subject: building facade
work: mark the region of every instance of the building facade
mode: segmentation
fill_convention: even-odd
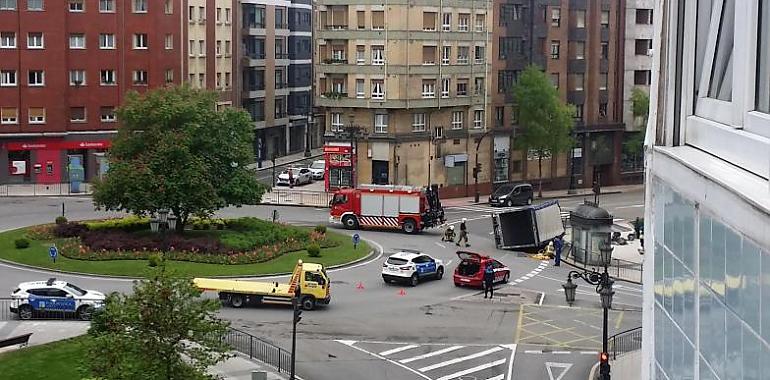
[[[770,0],[731,1],[659,0],[655,3],[656,22],[653,48],[656,59],[653,67],[651,104],[655,105],[647,127],[646,146],[646,209],[645,268],[654,268],[644,272],[642,379],[768,379],[770,375],[770,169]]]
[[[350,166],[330,174],[331,187],[365,183],[412,185],[441,184],[445,196],[470,195],[474,181],[473,168],[477,162],[483,166],[478,181],[486,192],[490,183],[490,139],[484,137],[491,128],[489,124],[490,53],[493,13],[491,0],[465,0],[450,4],[437,1],[376,3],[348,5],[332,0],[317,1],[315,32],[315,104],[321,108],[324,118],[327,146],[355,146]]]
[[[279,0],[244,0],[240,2],[241,22],[237,30],[242,53],[240,101],[243,107],[250,113],[255,124],[256,134],[254,145],[258,160],[265,160],[304,150],[308,143],[317,147],[320,143],[319,133],[311,130],[312,125],[308,121],[312,111],[311,87],[312,83],[312,6],[310,0],[283,1]]]
[[[106,169],[103,153],[116,132],[115,108],[120,105],[127,90],[144,91],[148,88],[181,83],[184,63],[180,48],[181,40],[180,20],[182,9],[179,0],[156,1],[76,0],[63,1],[41,0],[2,0],[0,4],[0,112],[0,183],[58,183],[67,181],[67,164],[74,164],[84,169],[86,181]]]

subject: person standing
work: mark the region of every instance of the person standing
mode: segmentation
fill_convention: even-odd
[[[458,246],[460,246],[462,241],[463,243],[464,241],[465,247],[469,247],[468,235],[467,230],[466,221],[467,223],[467,218],[463,218],[460,225],[460,235],[456,244]]]
[[[288,170],[288,175],[289,187],[292,188],[293,188],[294,184],[293,170],[291,169]]]
[[[494,284],[494,269],[491,263],[487,263],[484,273],[483,277],[484,283],[484,294],[485,294],[484,298],[487,298],[487,294],[491,300],[493,298]]]
[[[554,238],[553,243],[555,251],[555,257],[554,255],[555,262],[554,266],[560,266],[561,256],[563,245],[562,236],[558,236]]]

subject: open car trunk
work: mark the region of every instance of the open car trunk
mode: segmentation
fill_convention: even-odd
[[[462,276],[473,277],[480,271],[480,262],[476,260],[462,260],[458,266],[458,274]]]

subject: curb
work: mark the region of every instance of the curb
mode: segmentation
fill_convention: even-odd
[[[308,157],[304,157],[297,159],[281,163],[276,163],[276,167],[281,166],[289,165],[298,162],[312,159],[317,158],[323,156],[323,153],[318,153],[320,154],[315,154]],[[259,168],[255,167],[254,169],[258,172],[267,170],[271,170],[273,167],[272,165],[265,167],[263,164],[263,168]],[[267,160],[262,160],[263,163],[267,162],[271,163],[273,161]],[[257,163],[253,164],[257,165]]]
[[[583,194],[567,194],[556,196],[544,196],[541,198],[534,197],[533,200],[551,200],[556,199],[575,198],[593,196],[593,193],[587,193]],[[466,204],[460,204],[444,205],[447,207],[453,207],[469,205],[486,205],[488,202],[474,202],[470,201]],[[601,193],[601,195],[613,195],[626,193],[623,191],[617,190],[615,191],[609,191]]]
[[[599,361],[592,366],[592,367],[589,373],[589,375],[588,380],[595,380],[597,379],[596,375],[596,371],[599,365]]]
[[[314,208],[327,209],[330,207],[326,206],[322,206],[303,204],[287,204],[275,203],[263,202],[258,205],[265,206],[272,206],[291,207],[295,207]]]

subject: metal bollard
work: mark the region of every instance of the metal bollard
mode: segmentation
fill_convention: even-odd
[[[267,372],[263,371],[256,371],[256,370],[251,372],[251,380],[267,380]]]

